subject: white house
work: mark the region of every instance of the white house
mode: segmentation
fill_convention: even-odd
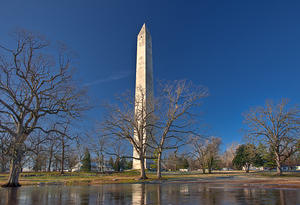
[[[263,171],[264,169],[264,167],[260,166],[262,167],[256,167],[251,165],[249,169],[249,170],[254,171]],[[244,167],[241,169],[245,171],[246,169],[246,167]]]
[[[91,162],[91,171],[96,172],[107,172],[114,171],[110,165],[109,165],[106,161],[102,167],[98,164],[95,162]],[[72,170],[72,172],[76,172],[80,171],[82,166],[82,162],[78,162],[74,167]]]

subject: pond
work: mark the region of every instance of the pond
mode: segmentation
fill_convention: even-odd
[[[300,204],[300,189],[286,188],[265,188],[262,186],[255,186],[244,184],[226,184],[189,182],[189,183],[182,182],[172,183],[171,182],[158,184],[108,184],[96,186],[66,186],[58,185],[36,186],[25,186],[18,188],[0,188],[0,205],[15,205],[20,204],[25,205],[34,204],[38,205],[43,204],[75,204],[85,205],[92,204],[201,204],[220,204],[224,205],[239,204],[278,204],[282,205],[289,204],[293,205]]]

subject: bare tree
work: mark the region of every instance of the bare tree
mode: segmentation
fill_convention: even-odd
[[[68,158],[71,151],[70,147],[73,141],[74,142],[78,137],[76,136],[72,136],[71,132],[70,134],[71,129],[71,125],[70,121],[67,121],[63,123],[57,125],[56,130],[60,130],[60,132],[56,134],[58,135],[57,138],[58,145],[57,145],[59,150],[57,153],[60,155],[58,156],[57,154],[57,157],[60,161],[60,173],[63,174],[64,174],[65,164],[66,158]]]
[[[69,170],[72,170],[80,161],[78,157],[77,151],[78,150],[74,149],[74,147],[71,147],[68,151],[68,152],[65,159],[66,164]]]
[[[102,172],[104,171],[105,161],[105,150],[107,149],[108,145],[108,143],[107,143],[109,139],[102,135],[96,134],[91,134],[87,133],[86,136],[89,140],[89,144],[90,150],[91,152],[95,153],[96,157],[96,163],[97,163],[100,170]]]
[[[63,45],[59,46],[57,62],[51,54],[46,54],[50,43],[41,36],[28,31],[20,30],[14,34],[16,42],[16,48],[10,49],[2,45],[0,47],[6,54],[0,55],[0,90],[1,94],[0,105],[0,132],[7,132],[10,136],[10,157],[10,174],[7,182],[5,186],[20,186],[19,181],[19,174],[21,171],[21,162],[24,155],[24,144],[28,137],[33,131],[38,129],[48,133],[52,130],[47,129],[47,122],[53,115],[57,121],[61,117],[78,117],[82,110],[86,108],[83,104],[83,92],[78,90],[73,83],[70,71],[72,67],[72,63],[69,50]]]
[[[98,134],[93,133],[95,134],[87,133],[86,134],[87,139],[89,139],[89,146],[91,151],[96,154],[96,158],[95,160],[102,173],[105,169],[105,156],[114,156],[116,159],[117,162],[118,160],[121,164],[122,158],[124,162],[124,158],[129,156],[129,151],[128,147],[130,147],[130,145],[127,140],[121,139],[119,137],[115,136],[104,136],[103,134],[99,134],[101,131],[100,129]]]
[[[287,105],[287,101],[283,99],[280,103],[276,104],[267,101],[265,107],[257,107],[252,109],[247,113],[245,115],[245,122],[248,126],[247,135],[250,139],[254,139],[259,140],[266,143],[275,153],[275,158],[277,166],[277,173],[281,175],[282,173],[281,167],[284,162],[295,152],[300,149],[300,136],[299,138],[300,130],[300,110],[297,106],[290,108]]]
[[[300,163],[300,150],[299,150],[292,155],[290,156],[292,157],[288,158],[286,162],[284,163],[287,165],[291,167],[294,166],[298,166]]]
[[[221,139],[217,137],[210,137],[210,138],[207,142],[207,155],[206,157],[207,165],[209,173],[213,172],[212,171],[212,169],[216,164],[219,157],[219,151],[221,143]]]
[[[51,168],[53,164],[52,164],[54,156],[57,154],[58,148],[58,143],[57,136],[52,133],[48,135],[47,144],[46,142],[45,147],[47,154],[48,160],[47,171],[50,172],[51,170]]]
[[[202,169],[203,174],[205,174],[206,166],[207,168],[206,161],[206,153],[207,155],[206,140],[203,138],[195,137],[191,142],[193,147],[193,151],[192,153],[195,157],[199,164],[201,169]]]
[[[236,150],[238,146],[238,144],[237,143],[233,143],[227,147],[225,151],[221,157],[222,163],[224,167],[229,168],[233,168],[232,161],[235,155]]]
[[[133,97],[122,98],[120,101],[123,107],[117,106],[109,106],[108,109],[110,112],[103,123],[105,132],[119,137],[119,139],[125,139],[129,141],[137,152],[139,156],[135,158],[141,161],[141,179],[147,178],[144,172],[145,164],[144,158],[154,158],[153,153],[155,153],[157,160],[157,177],[161,179],[161,159],[163,151],[169,149],[175,149],[187,143],[190,135],[195,134],[194,129],[192,129],[194,108],[200,105],[198,101],[207,95],[207,89],[201,86],[194,86],[189,82],[183,80],[162,84],[158,92],[161,96],[157,98],[149,100],[145,104],[145,94],[141,90],[139,94],[140,98],[136,98],[134,103],[133,101]]]
[[[205,169],[207,168],[209,173],[211,173],[213,168],[216,164],[219,157],[219,148],[221,143],[221,139],[216,137],[210,137],[205,139],[204,137],[200,138],[199,137],[195,137],[192,141],[193,149],[193,153],[196,158],[198,161],[203,173],[205,173]]]
[[[185,80],[176,81],[172,82],[163,83],[158,91],[160,97],[156,100],[160,107],[155,112],[155,125],[154,123],[155,130],[154,135],[149,135],[153,137],[151,140],[150,146],[154,146],[155,151],[157,158],[157,178],[161,180],[161,159],[163,151],[171,149],[176,149],[183,145],[187,144],[191,136],[197,134],[193,127],[194,117],[197,111],[199,111],[194,108],[199,108],[201,99],[207,96],[208,92],[206,88],[202,86],[195,86],[190,82],[188,82]]]
[[[39,130],[34,133],[31,134],[28,138],[28,143],[26,143],[26,151],[28,154],[26,155],[31,155],[31,159],[33,164],[33,170],[37,172],[40,171],[42,171],[43,168],[46,169],[46,155],[45,151],[46,151],[45,147],[45,143],[47,140],[47,135],[46,135]]]
[[[148,136],[151,134],[152,128],[149,122],[153,119],[153,110],[152,106],[145,104],[145,95],[141,91],[140,98],[136,98],[135,101],[133,96],[127,93],[126,93],[120,98],[118,98],[119,103],[115,105],[111,104],[106,106],[107,110],[104,121],[102,125],[104,136],[116,136],[120,140],[127,140],[133,147],[136,151],[138,155],[137,157],[128,156],[124,156],[124,157],[136,159],[140,161],[140,179],[146,179],[147,177],[145,171],[145,164],[146,154],[148,146]]]

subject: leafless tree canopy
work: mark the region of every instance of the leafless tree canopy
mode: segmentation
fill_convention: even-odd
[[[238,146],[238,143],[233,143],[228,147],[227,147],[225,151],[221,157],[222,163],[224,167],[229,168],[233,168],[232,161],[235,155],[236,150]]]
[[[192,82],[184,80],[175,80],[177,81],[161,83],[158,93],[158,97],[156,101],[158,105],[155,111],[156,120],[155,123],[154,135],[152,135],[151,143],[157,155],[157,177],[161,179],[161,158],[163,151],[170,149],[176,149],[188,143],[192,136],[199,135],[198,131],[193,126],[195,117],[199,112],[199,107],[203,98],[207,97],[208,91],[206,87],[202,86],[195,86]]]
[[[22,155],[22,147],[27,138],[33,131],[38,129],[47,132],[51,131],[45,126],[52,115],[57,121],[59,117],[67,118],[79,117],[80,114],[86,107],[82,97],[84,93],[77,89],[73,82],[70,71],[72,68],[72,59],[69,51],[64,45],[60,45],[58,50],[54,54],[58,54],[56,59],[49,47],[50,43],[44,37],[25,30],[18,30],[14,35],[16,47],[11,49],[1,45],[0,62],[0,90],[1,94],[0,103],[0,132],[10,133],[11,141],[15,146],[12,148],[11,153],[14,159],[20,159]]]
[[[197,159],[200,166],[203,171],[204,174],[207,167],[209,173],[211,173],[216,164],[219,159],[219,151],[221,143],[221,138],[215,137],[204,138],[202,137],[196,137],[192,139],[193,150],[193,154],[196,158]]]
[[[125,140],[129,142],[137,152],[138,156],[134,158],[141,161],[141,178],[146,179],[144,160],[145,160],[148,146],[148,139],[145,133],[149,136],[152,132],[152,125],[148,122],[153,122],[153,115],[154,111],[153,106],[145,103],[145,93],[141,92],[140,97],[135,99],[130,93],[126,93],[117,99],[118,103],[114,104],[110,104],[106,105],[107,111],[105,118],[102,124],[102,130],[105,136],[117,137],[117,140]],[[131,156],[124,156],[127,157],[133,157]]]
[[[157,104],[158,102],[158,108],[155,113],[157,121],[155,127],[157,128],[155,134],[156,138],[154,140],[158,146],[159,146],[163,149],[176,149],[181,145],[186,144],[190,136],[197,135],[196,128],[192,126],[195,124],[195,116],[200,113],[199,108],[202,102],[201,100],[208,96],[208,91],[206,87],[193,85],[192,82],[184,80],[175,80],[177,81],[161,83],[158,93]]]
[[[280,103],[276,104],[269,102],[266,103],[265,107],[257,107],[252,109],[247,113],[245,115],[245,122],[248,126],[247,135],[249,138],[261,140],[267,144],[275,153],[276,157],[276,161],[278,173],[281,174],[281,165],[295,152],[300,149],[300,110],[297,106],[290,108],[288,107],[287,100],[282,100]]]
[[[153,99],[149,102],[145,103],[145,94],[141,90],[140,98],[135,98],[135,103],[133,100],[134,98],[130,95],[126,94],[119,99],[119,104],[111,105],[107,107],[109,112],[105,115],[105,119],[103,123],[103,129],[105,134],[116,136],[120,139],[125,139],[130,142],[139,155],[136,159],[141,160],[141,167],[143,163],[142,161],[146,158],[154,158],[151,153],[155,152],[158,159],[157,165],[159,171],[157,176],[160,178],[161,155],[164,150],[171,149],[175,149],[187,143],[190,136],[195,134],[193,126],[193,117],[197,110],[192,110],[198,107],[201,99],[207,96],[207,89],[202,86],[193,86],[192,83],[182,80],[183,81],[178,81],[163,83],[159,88],[157,94],[159,97]]]

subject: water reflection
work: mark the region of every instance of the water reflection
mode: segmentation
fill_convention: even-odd
[[[242,185],[237,185],[201,183],[166,183],[162,184],[116,184],[97,186],[43,186],[37,187],[25,186],[20,188],[0,189],[0,205],[35,204],[44,204],[48,205],[57,204],[74,204],[78,205],[101,204],[190,204],[276,204],[280,205],[295,204],[300,204],[300,189],[268,189],[257,187],[246,187]]]

